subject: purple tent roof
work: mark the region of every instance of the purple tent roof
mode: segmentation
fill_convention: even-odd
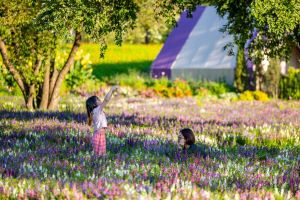
[[[181,50],[193,28],[194,28],[197,22],[205,9],[206,8],[202,6],[198,6],[196,10],[193,13],[193,17],[191,18],[187,18],[187,12],[182,13],[178,22],[178,27],[175,27],[168,37],[163,47],[158,55],[156,59],[152,64],[151,69],[152,77],[157,78],[164,76],[171,78],[171,68],[172,64],[175,60],[178,54]]]

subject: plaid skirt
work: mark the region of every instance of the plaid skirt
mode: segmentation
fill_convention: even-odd
[[[106,155],[106,143],[105,130],[106,129],[102,128],[100,129],[99,129],[95,131],[93,136],[92,139],[93,151],[94,149],[95,154],[99,156]]]

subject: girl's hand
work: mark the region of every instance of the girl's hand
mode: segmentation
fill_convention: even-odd
[[[119,89],[119,86],[115,85],[116,86],[112,86],[112,90],[114,91]]]

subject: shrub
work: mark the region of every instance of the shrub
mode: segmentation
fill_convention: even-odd
[[[291,66],[288,70],[287,74],[283,76],[282,77],[280,81],[279,87],[280,91],[280,95],[279,95],[281,99],[295,99],[299,100],[300,98],[300,69],[296,69],[292,67]]]
[[[253,94],[255,100],[262,101],[268,101],[269,100],[268,96],[265,92],[259,91],[254,91]]]
[[[192,90],[188,82],[184,80],[180,79],[177,79],[173,81],[171,81],[166,78],[162,78],[160,79],[156,79],[153,81],[149,81],[145,84],[151,89],[153,89],[153,90],[158,96],[169,97],[182,97],[189,96],[193,95]]]
[[[129,74],[119,74],[114,77],[114,78],[109,81],[109,83],[113,85],[117,84],[121,86],[128,86],[136,89],[140,91],[145,89],[146,87],[145,83],[146,79],[144,76],[135,70],[129,70]]]
[[[187,81],[179,79],[176,79],[172,84],[172,92],[174,97],[179,97],[190,96],[192,95],[192,91]]]
[[[269,100],[268,95],[265,93],[261,91],[250,91],[248,90],[240,94],[239,99],[240,100],[249,101],[256,100],[261,101],[265,101]]]
[[[65,79],[67,87],[72,90],[73,90],[79,87],[88,80],[90,80],[94,79],[92,66],[90,64],[90,59],[89,61],[90,54],[83,55],[83,51],[81,49],[76,55],[74,64],[71,68],[69,74],[67,74],[66,79]]]
[[[233,91],[233,88],[228,85],[225,83],[209,82],[205,82],[201,84],[203,85],[203,87],[208,89],[212,95],[215,95],[219,97],[220,95]]]
[[[240,94],[239,99],[240,100],[246,101],[250,101],[254,100],[254,98],[252,92],[247,90],[247,91],[244,92]]]
[[[218,97],[219,97],[223,94],[234,91],[233,87],[230,86],[225,83],[221,82],[222,83],[214,82],[200,82],[190,81],[189,84],[192,91],[193,95],[202,96],[211,95],[215,95]]]
[[[160,79],[155,79],[150,86],[151,87],[152,87],[157,95],[167,97],[172,97],[172,91],[168,88],[171,86],[171,82],[166,78],[162,78]]]
[[[196,94],[198,97],[202,97],[211,95],[210,89],[209,91],[207,88],[201,87],[196,90]]]
[[[219,98],[220,98],[225,94],[229,92],[233,91],[233,88],[229,86],[224,83],[208,82],[199,82],[191,81],[187,82],[186,80],[181,79],[177,79],[173,81],[171,81],[166,78],[160,78],[162,79],[158,79],[145,81],[145,84],[147,88],[153,89],[154,93],[155,93],[159,96],[168,97],[182,97],[195,95],[196,96],[201,97],[213,95],[218,97]]]
[[[219,99],[220,97],[220,99],[229,100],[237,100],[238,99],[238,95],[236,93],[232,92],[230,92],[220,95]]]

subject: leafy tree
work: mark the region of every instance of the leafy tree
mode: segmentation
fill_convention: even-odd
[[[256,76],[262,76],[262,69],[261,61],[266,56],[270,58],[289,58],[291,49],[292,48],[300,45],[300,0],[216,0],[207,1],[203,0],[163,0],[157,2],[157,6],[160,8],[159,13],[168,18],[167,22],[175,23],[175,14],[187,9],[191,11],[195,9],[197,5],[209,4],[216,7],[218,14],[223,17],[226,16],[228,20],[227,24],[220,30],[234,35],[234,43],[243,48],[247,40],[251,38],[254,30],[258,30],[258,35],[251,44],[249,48],[249,54],[254,64],[256,64]],[[226,46],[230,49],[234,44],[229,44]],[[257,81],[259,85],[260,78],[258,77]]]
[[[132,27],[134,23],[138,9],[137,5],[131,0],[99,0],[95,1],[87,0],[53,0],[49,1],[45,0],[2,0],[0,3],[0,51],[2,59],[2,68],[11,74],[21,90],[28,109],[54,109],[57,105],[59,98],[59,91],[63,81],[74,62],[74,57],[80,45],[83,32],[101,44],[101,53],[102,57],[106,47],[105,38],[110,33],[115,33],[115,42],[119,45],[122,41],[123,32]],[[62,59],[59,54],[61,45],[65,45],[65,41],[73,41],[68,55],[60,65],[59,59]]]
[[[192,13],[196,8],[198,5],[209,4],[212,2],[208,0],[156,0],[155,6],[155,10],[157,14],[157,15],[162,16],[165,18],[165,22],[168,24],[175,26],[177,25],[177,16],[181,14],[185,10],[189,11],[187,13],[188,17],[192,17]]]
[[[168,24],[164,23],[166,19],[162,15],[157,15],[155,6],[156,0],[134,0],[137,5],[138,5],[139,9],[134,27],[132,30],[129,30],[124,34],[123,41],[127,43],[136,44],[163,43],[166,38],[169,32],[172,27]],[[113,41],[113,35],[109,35],[107,42],[110,43]],[[93,40],[92,39],[83,35],[84,40],[89,42]]]
[[[129,30],[125,35],[124,39],[129,42],[136,43],[142,43],[146,44],[153,43],[162,42],[169,31],[170,27],[165,22],[164,24],[165,18],[160,15],[155,15],[155,0],[136,0],[136,2],[140,8],[139,12],[137,14],[137,18],[135,27],[133,30]]]

